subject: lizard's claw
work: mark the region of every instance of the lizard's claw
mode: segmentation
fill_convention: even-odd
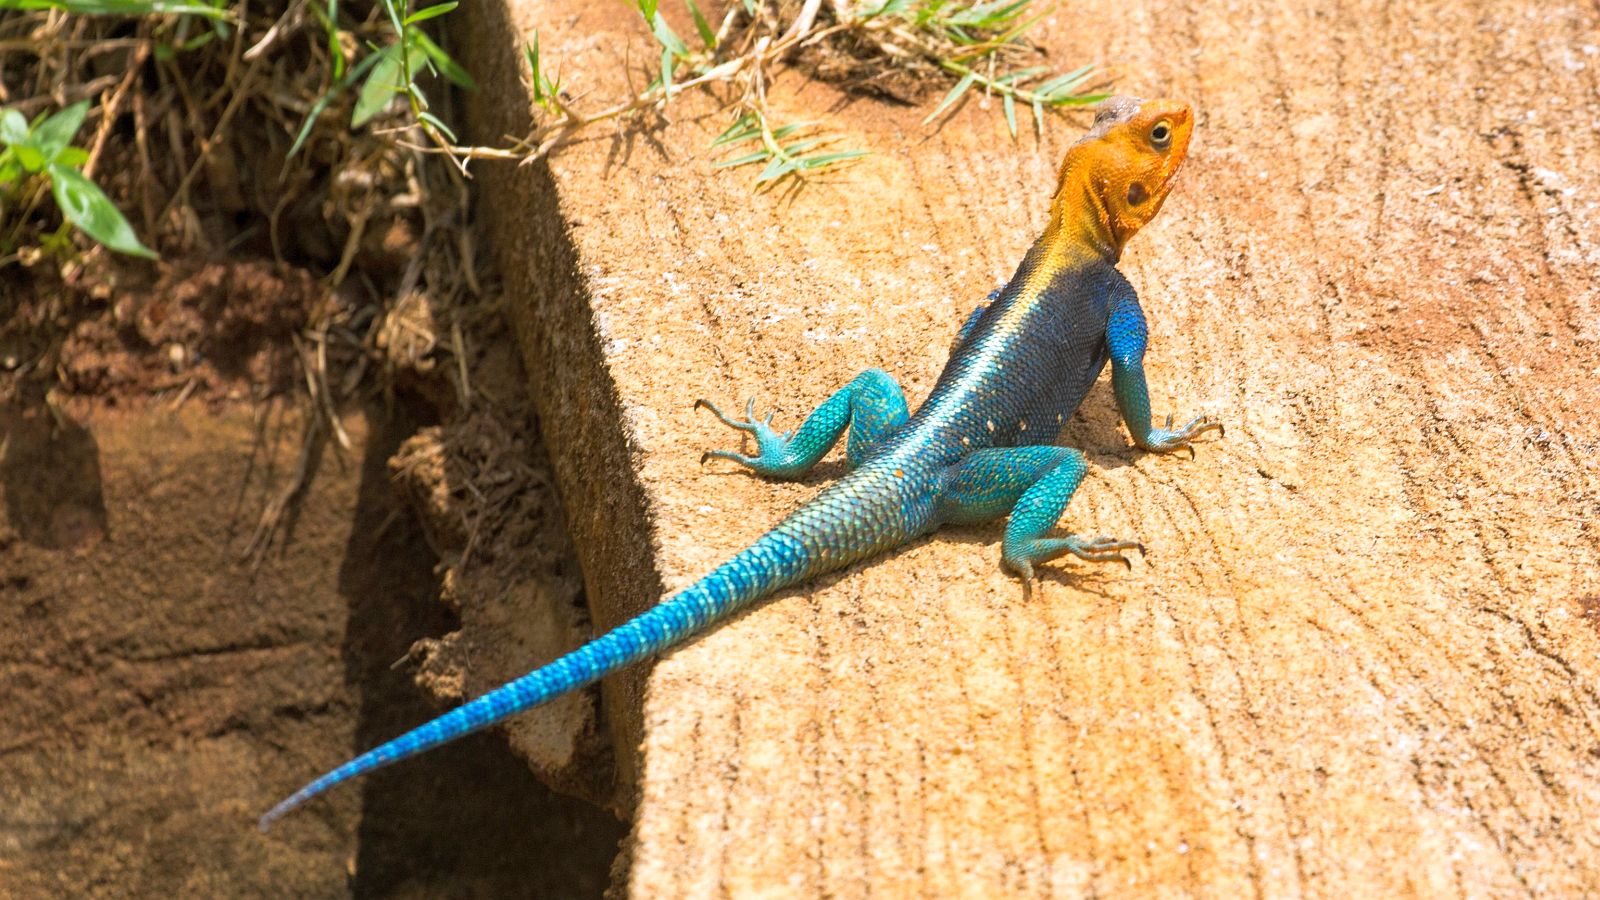
[[[725,450],[711,450],[702,454],[701,465],[713,458],[726,459],[740,464],[760,474],[778,477],[793,477],[800,469],[796,469],[790,447],[791,432],[778,432],[771,426],[776,412],[770,412],[763,418],[756,418],[755,401],[752,397],[747,403],[743,420],[728,415],[710,401],[702,399],[696,401],[694,407],[708,409],[725,425],[754,436],[758,453],[752,456]]]
[[[1121,551],[1137,550],[1142,558],[1146,552],[1143,543],[1103,536],[1090,539],[1068,536],[1063,538],[1040,538],[1029,541],[1021,547],[1007,547],[1002,556],[1002,566],[1020,577],[1023,582],[1025,598],[1031,597],[1035,564],[1042,563],[1070,554],[1089,562],[1120,562],[1132,570],[1132,563]]]
[[[755,401],[752,397],[747,403],[745,416],[743,420],[733,418],[724,412],[716,405],[709,400],[697,399],[694,405],[695,409],[705,408],[710,411],[724,424],[732,428],[754,434],[758,432],[762,424],[754,419],[754,407]]]
[[[1120,540],[1105,536],[1086,541],[1075,541],[1075,546],[1069,547],[1067,551],[1084,560],[1094,562],[1122,562],[1131,572],[1132,568],[1131,561],[1119,551],[1137,550],[1142,559],[1146,554],[1146,549],[1142,542]],[[1075,540],[1068,537],[1069,542]]]
[[[1155,452],[1175,452],[1188,449],[1191,459],[1195,459],[1194,441],[1200,436],[1215,430],[1220,436],[1225,436],[1225,429],[1222,423],[1212,420],[1205,414],[1197,416],[1180,428],[1173,429],[1173,416],[1169,414],[1166,418],[1164,428],[1153,429],[1143,444],[1145,449]]]

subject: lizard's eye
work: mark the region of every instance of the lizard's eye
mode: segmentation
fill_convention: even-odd
[[[1168,121],[1162,120],[1153,127],[1150,132],[1150,139],[1153,145],[1158,149],[1165,149],[1169,146],[1172,135],[1172,129]]]

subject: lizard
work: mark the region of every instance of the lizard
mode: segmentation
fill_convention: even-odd
[[[1083,451],[1050,443],[1109,362],[1115,400],[1134,444],[1150,452],[1190,451],[1197,437],[1224,427],[1203,414],[1177,428],[1153,426],[1143,361],[1148,327],[1134,288],[1116,267],[1127,241],[1161,209],[1187,153],[1195,117],[1182,101],[1113,97],[1100,105],[1090,130],[1063,155],[1046,227],[1005,286],[996,290],[968,317],[928,398],[913,415],[898,384],[883,369],[868,369],[833,394],[792,431],[779,433],[748,404],[744,419],[732,417],[707,400],[695,401],[723,423],[755,438],[756,455],[711,449],[700,460],[727,459],[761,476],[799,480],[844,436],[847,472],[715,570],[652,608],[563,656],[350,760],[304,786],[260,818],[262,831],[288,811],[341,782],[404,759],[595,682],[613,671],[666,650],[776,591],[906,544],[942,525],[1007,519],[1001,546],[1001,565],[1021,578],[1027,600],[1038,565],[1069,554],[1086,561],[1131,563],[1123,551],[1145,551],[1141,543],[1107,537],[1049,536],[1088,471]]]

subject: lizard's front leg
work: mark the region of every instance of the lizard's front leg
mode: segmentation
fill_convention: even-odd
[[[771,427],[772,414],[761,420],[755,419],[753,399],[748,402],[744,419],[733,419],[707,400],[696,400],[696,407],[705,406],[727,426],[752,434],[757,442],[758,453],[754,457],[731,451],[711,450],[702,455],[702,462],[711,458],[728,459],[739,463],[762,475],[784,479],[797,479],[805,476],[838,440],[848,425],[847,462],[852,469],[859,464],[878,441],[907,421],[908,408],[900,387],[884,370],[875,368],[863,372],[818,407],[795,432],[778,432]]]
[[[1202,414],[1193,418],[1181,428],[1172,428],[1172,416],[1167,416],[1165,428],[1152,428],[1150,404],[1146,379],[1141,365],[1147,342],[1147,326],[1137,298],[1131,294],[1115,303],[1110,312],[1106,335],[1111,362],[1114,393],[1124,420],[1135,443],[1141,448],[1156,452],[1173,452],[1187,448],[1193,458],[1193,440],[1210,431],[1224,432],[1223,425]]]
[[[975,451],[947,471],[938,507],[938,520],[950,523],[986,522],[1010,513],[1002,544],[1002,565],[1023,578],[1025,594],[1030,595],[1035,565],[1071,554],[1087,561],[1131,564],[1120,551],[1134,549],[1145,552],[1141,543],[1101,536],[1090,540],[1073,535],[1055,538],[1044,537],[1057,523],[1087,471],[1087,461],[1080,450],[1056,446],[1031,446],[1012,448],[993,448]]]

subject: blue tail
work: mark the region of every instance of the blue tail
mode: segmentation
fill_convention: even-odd
[[[342,782],[412,756],[498,722],[510,716],[587,685],[631,663],[668,648],[709,624],[805,576],[809,554],[800,538],[775,530],[679,594],[572,652],[353,759],[308,784],[260,817],[259,826],[263,832],[278,818],[313,797]]]

